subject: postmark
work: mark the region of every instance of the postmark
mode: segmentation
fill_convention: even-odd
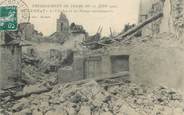
[[[17,22],[17,7],[15,6],[0,6],[0,31],[10,31],[17,30],[17,25],[18,27]]]
[[[24,23],[28,23],[30,20],[30,13],[28,5],[22,0],[7,0],[0,2],[0,7],[7,6],[16,6],[17,8],[17,23],[19,24]],[[24,28],[22,25],[21,28]]]

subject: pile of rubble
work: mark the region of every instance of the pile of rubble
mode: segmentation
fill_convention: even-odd
[[[184,115],[184,102],[183,98],[181,94],[173,90],[163,87],[158,87],[154,89],[145,86],[119,80],[113,80],[104,80],[100,82],[97,82],[93,80],[88,80],[84,82],[78,81],[80,82],[75,82],[64,84],[59,84],[53,87],[51,91],[40,94],[33,94],[27,97],[14,101],[10,101],[3,105],[1,103],[0,110],[1,114],[6,115]]]
[[[30,84],[32,85],[37,83],[41,83],[46,81],[50,81],[50,80],[52,81],[57,79],[57,73],[49,73],[47,74],[41,71],[36,67],[31,65],[24,65],[23,69],[22,67],[22,72],[23,74],[21,79],[28,85]]]

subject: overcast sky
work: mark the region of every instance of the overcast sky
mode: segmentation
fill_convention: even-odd
[[[112,5],[116,5],[117,7],[118,8],[113,8],[113,12],[105,13],[75,13],[71,12],[65,13],[71,23],[72,22],[83,25],[86,30],[91,34],[92,34],[96,33],[97,29],[100,25],[103,26],[103,32],[102,30],[103,35],[109,35],[110,33],[109,31],[109,27],[111,27],[113,31],[120,32],[123,28],[124,24],[128,23],[137,23],[139,4],[139,0],[25,0],[31,10],[33,8],[32,5],[35,4],[69,4],[67,5],[75,4],[79,4],[88,5],[86,4],[94,5],[103,4]],[[42,13],[31,13],[31,16],[37,16],[37,18],[31,18],[31,23],[33,23],[38,31],[40,31],[45,35],[49,35],[56,31],[56,20],[59,16],[60,12],[57,12],[53,13],[45,13],[51,17],[47,18],[40,18],[38,17],[44,14]]]

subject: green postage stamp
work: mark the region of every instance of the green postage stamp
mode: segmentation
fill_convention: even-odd
[[[17,6],[0,6],[0,31],[12,31],[17,30],[17,25],[18,27],[17,22]]]

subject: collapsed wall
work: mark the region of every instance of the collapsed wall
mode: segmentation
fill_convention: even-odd
[[[176,89],[183,90],[184,86],[184,81],[183,77],[184,71],[184,48],[182,44],[178,41],[175,40],[176,36],[172,34],[168,33],[164,33],[166,34],[158,34],[157,37],[146,37],[134,38],[131,42],[130,44],[122,44],[118,45],[118,44],[113,45],[109,48],[109,52],[113,52],[115,54],[125,54],[129,55],[129,70],[131,77],[132,80],[136,82],[142,83],[146,85],[155,86],[161,85]]]
[[[133,46],[133,42],[124,49],[131,53],[130,54],[130,73],[135,77],[131,78],[135,81],[140,81],[143,83],[153,85],[166,85],[166,86],[178,89],[183,90],[184,84],[183,76],[184,72],[184,63],[183,59],[184,57],[183,53],[184,53],[183,41],[184,33],[183,35],[184,27],[184,0],[142,0],[140,4],[139,22],[143,22],[148,18],[160,12],[163,12],[163,17],[147,25],[142,29],[142,33],[141,42],[137,44],[137,41]],[[148,41],[144,39],[150,38]],[[125,48],[121,48],[119,49],[123,49]],[[139,38],[134,38],[137,39]]]
[[[147,26],[142,29],[142,32],[143,36],[154,36],[158,33],[162,33],[166,32],[175,34],[180,41],[183,41],[182,37],[184,36],[183,34],[184,26],[184,19],[183,15],[184,11],[184,1],[182,0],[146,0],[142,0],[140,4],[139,22],[143,22],[144,21],[148,18],[158,13],[159,12],[163,12],[164,16],[160,19],[147,25]]]
[[[179,46],[176,42],[176,45],[173,40],[170,41],[162,40],[166,38],[167,36],[168,35],[161,37],[161,40],[156,40],[152,41],[148,43],[139,44],[131,50],[130,66],[130,70],[135,81],[140,81],[146,84],[155,85],[163,85],[172,88],[183,90],[184,78],[183,80],[184,68],[184,51],[183,46]],[[170,45],[173,44],[175,45]]]

